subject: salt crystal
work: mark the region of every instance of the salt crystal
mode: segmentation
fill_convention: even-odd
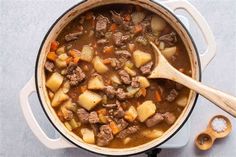
[[[222,132],[223,132],[227,129],[227,125],[226,121],[222,118],[214,118],[211,124],[212,127],[214,131],[219,132],[217,133]]]

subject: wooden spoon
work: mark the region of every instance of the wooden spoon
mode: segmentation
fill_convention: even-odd
[[[218,90],[208,87],[193,79],[185,75],[174,68],[165,58],[157,47],[153,42],[150,42],[155,52],[155,67],[154,69],[148,77],[151,78],[163,78],[171,80],[179,83],[195,91],[203,96],[215,104],[222,109],[230,114],[234,117],[236,117],[236,97],[227,94]]]

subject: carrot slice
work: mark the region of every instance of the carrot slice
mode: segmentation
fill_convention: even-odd
[[[87,87],[86,85],[83,86],[82,87],[81,85],[80,90],[82,93],[86,91]]]
[[[72,57],[68,57],[66,60],[67,65],[68,64],[72,61]]]
[[[115,32],[117,29],[117,25],[114,23],[112,23],[109,30],[113,32]]]
[[[103,48],[103,52],[106,53],[112,53],[113,51],[113,46],[106,46]]]
[[[111,60],[109,59],[104,59],[103,62],[105,64],[110,64],[111,62]]]
[[[97,113],[99,114],[106,115],[107,114],[107,110],[104,108],[102,108],[98,110]]]
[[[158,90],[157,92],[156,90],[155,94],[155,98],[158,102],[162,101],[161,95]]]
[[[80,59],[80,57],[76,56],[78,57],[74,57],[73,60],[73,61],[76,65]]]
[[[134,28],[134,33],[137,34],[141,32],[142,32],[143,29],[141,25],[135,25]]]
[[[57,54],[54,52],[50,52],[47,54],[47,58],[52,61],[55,61],[57,58]]]
[[[50,51],[56,51],[59,45],[59,42],[56,41],[52,41],[51,44]]]
[[[131,15],[130,14],[126,14],[124,17],[125,22],[126,21],[130,21],[131,19]]]
[[[113,135],[114,134],[117,134],[119,131],[119,129],[117,125],[113,120],[112,123],[111,121],[109,125],[112,130]]]
[[[146,89],[145,88],[141,88],[140,90],[143,97],[144,96],[145,98],[146,94]]]
[[[75,58],[78,57],[78,56],[80,52],[77,50],[73,49],[69,51],[69,54],[73,57]]]

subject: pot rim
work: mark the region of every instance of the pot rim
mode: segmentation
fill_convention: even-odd
[[[61,130],[57,127],[49,116],[46,110],[43,105],[43,102],[40,96],[38,81],[38,75],[37,71],[39,62],[40,54],[41,56],[41,51],[46,40],[51,31],[61,18],[65,16],[68,12],[72,10],[79,5],[80,5],[86,2],[88,0],[84,0],[84,1],[79,2],[74,5],[62,13],[55,21],[50,27],[44,37],[40,45],[36,59],[35,70],[35,82],[36,92],[41,106],[46,116],[52,125],[56,130],[56,131],[60,133],[61,136],[77,147],[92,153],[100,155],[113,156],[120,156],[135,155],[147,152],[156,148],[164,143],[170,139],[182,128],[189,118],[196,104],[199,95],[197,92],[193,102],[193,104],[186,117],[176,130],[167,138],[158,144],[150,148],[139,152],[121,155],[111,155],[105,154],[90,150],[79,145],[74,142],[60,131]],[[153,3],[154,3],[165,10],[172,15],[183,28],[189,37],[194,49],[196,53],[196,61],[198,62],[198,66],[199,72],[198,81],[201,81],[202,75],[200,60],[200,56],[197,48],[192,36],[189,31],[179,18],[170,10],[166,7],[160,3],[152,0],[149,0]]]

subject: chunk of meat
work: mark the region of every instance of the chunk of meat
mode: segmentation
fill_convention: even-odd
[[[65,38],[65,39],[68,43],[70,41],[77,40],[79,37],[80,36],[84,33],[81,31],[79,32],[71,33],[66,35]]]
[[[131,57],[131,53],[129,51],[125,50],[118,50],[114,52],[116,53],[115,54],[121,57],[127,58]]]
[[[120,130],[124,130],[129,124],[130,123],[126,122],[123,118],[121,119],[116,120],[116,122]]]
[[[164,118],[162,114],[160,113],[156,113],[156,114],[146,120],[145,123],[147,127],[151,127],[156,125],[164,120]]]
[[[89,114],[85,109],[81,108],[77,110],[77,114],[78,118],[79,119],[81,123],[85,124],[89,123]]]
[[[54,63],[50,61],[46,61],[45,65],[44,65],[46,70],[50,72],[53,72],[55,67]]]
[[[97,113],[98,112],[94,111],[90,113],[89,116],[89,122],[90,124],[94,124],[99,122],[99,118]]]
[[[125,129],[118,133],[116,137],[122,139],[123,139],[130,135],[135,133],[139,130],[139,126],[134,125],[136,126],[131,126],[126,129]]]
[[[170,125],[174,123],[176,121],[176,117],[173,113],[167,112],[163,114],[164,119],[166,123]]]
[[[177,34],[175,32],[171,32],[171,33],[163,35],[164,36],[159,37],[159,41],[163,41],[169,46],[173,46],[177,41]]]
[[[114,117],[116,118],[120,118],[124,117],[125,112],[124,111],[119,102],[117,101],[116,100],[116,105],[118,103],[116,110],[114,112]]]
[[[131,86],[135,88],[139,88],[140,87],[139,78],[137,77],[133,77],[131,82]]]
[[[119,73],[121,79],[124,84],[130,84],[131,82],[131,80],[129,74],[124,70],[120,70]]]
[[[168,95],[167,95],[165,99],[169,102],[173,102],[175,100],[179,93],[174,89],[172,89]]]
[[[105,17],[101,15],[99,15],[96,19],[96,24],[95,28],[96,32],[96,37],[100,38],[101,37],[105,36],[106,30],[107,32],[107,26],[109,22],[108,18]]]
[[[115,45],[118,46],[122,46],[123,44],[122,39],[123,33],[121,32],[118,32],[114,33],[112,37]]]
[[[115,94],[116,96],[116,91],[113,86],[105,86],[104,91],[109,98],[114,98]]]
[[[140,72],[141,70],[142,74],[147,75],[145,74],[150,74],[153,63],[152,61],[140,67]]]
[[[67,69],[66,74],[66,78],[68,79],[71,86],[75,86],[77,85],[84,80],[86,76],[85,75],[81,68],[75,64],[70,64],[68,68]]]
[[[112,16],[112,21],[117,24],[119,25],[123,24],[123,20],[124,21],[123,17],[119,16],[121,15],[119,14],[118,13],[114,11],[110,11]]]
[[[99,130],[101,131],[97,134],[97,138],[96,143],[98,146],[105,146],[109,144],[113,139],[114,137],[112,133],[112,129],[108,126],[110,125],[102,125]]]
[[[91,124],[91,127],[94,133],[94,135],[97,135],[99,132],[99,125],[97,124]]]
[[[117,99],[121,100],[125,100],[127,96],[127,95],[122,88],[118,88],[116,92],[116,95]]]
[[[103,45],[108,43],[110,42],[106,39],[101,39],[97,40],[97,42],[98,45]]]

